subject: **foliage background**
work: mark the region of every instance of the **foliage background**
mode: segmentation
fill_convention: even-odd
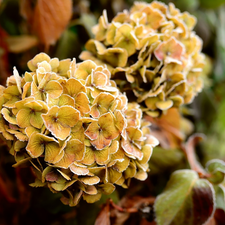
[[[85,42],[92,36],[91,27],[97,23],[99,17],[102,13],[103,9],[107,10],[109,21],[114,17],[116,13],[130,7],[134,1],[130,0],[73,0],[72,15],[69,14],[67,1],[56,0],[58,1],[49,0],[53,10],[51,16],[47,8],[42,8],[43,0],[0,0],[0,84],[5,85],[6,78],[12,74],[13,66],[17,68],[20,74],[28,69],[26,63],[38,53],[43,51],[54,57],[61,59],[75,57],[79,63],[79,55],[84,48]],[[101,209],[101,205],[106,202],[109,197],[116,203],[120,203],[123,198],[123,206],[132,208],[139,204],[143,206],[143,199],[150,195],[155,196],[161,193],[167,182],[172,171],[188,167],[181,149],[171,149],[167,151],[159,148],[153,154],[150,164],[151,171],[148,179],[144,182],[133,181],[129,190],[119,189],[110,196],[105,196],[98,202],[94,204],[88,204],[82,201],[77,208],[71,208],[62,204],[60,200],[60,194],[53,194],[46,189],[28,187],[33,180],[32,172],[24,168],[12,168],[13,160],[5,146],[1,142],[0,157],[0,225],[16,224],[30,225],[43,224],[55,225],[60,224],[70,225],[83,224],[101,224],[96,218]],[[183,113],[194,125],[194,132],[200,132],[206,135],[205,140],[197,147],[196,152],[203,167],[208,160],[215,158],[225,159],[225,119],[224,115],[225,105],[225,0],[176,0],[172,1],[164,0],[165,3],[173,2],[181,11],[187,11],[196,16],[198,21],[195,31],[204,41],[203,52],[207,54],[207,65],[205,69],[209,71],[209,77],[205,79],[205,89],[195,100],[191,106],[183,109]],[[122,220],[127,220],[126,224],[154,224],[151,217],[151,213],[145,213],[140,209],[137,213],[120,215]],[[224,217],[225,205],[220,204],[221,211],[214,224],[222,224],[219,220]],[[47,19],[49,14],[51,19],[45,20],[40,19],[45,15]],[[35,11],[35,6],[39,4],[39,12]],[[143,196],[138,198],[128,198],[127,196]],[[56,32],[49,32],[52,27],[56,28]],[[59,11],[55,10],[56,5],[61,6]]]

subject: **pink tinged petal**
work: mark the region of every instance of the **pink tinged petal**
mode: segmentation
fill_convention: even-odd
[[[75,164],[71,164],[73,165],[69,165],[71,166],[69,167],[71,171],[72,172],[77,175],[84,176],[88,174],[89,172],[89,170],[85,167],[87,166],[84,167],[78,166]]]
[[[162,43],[158,45],[159,46],[155,49],[154,53],[156,57],[159,61],[162,61],[164,59],[165,55],[163,50],[164,48],[165,43],[162,42]]]
[[[100,178],[96,176],[92,176],[94,177],[81,177],[79,180],[83,183],[87,185],[94,185],[99,183],[100,182]]]
[[[88,127],[85,132],[85,135],[91,139],[92,140],[94,140],[98,138],[99,134],[100,127],[99,126],[97,122],[92,122]]]
[[[146,134],[147,139],[146,139],[145,143],[151,145],[153,147],[157,146],[158,144],[159,146],[159,140],[153,136],[148,134],[147,136]]]
[[[62,159],[59,162],[55,164],[56,166],[64,168],[68,168],[74,161],[81,161],[84,157],[85,151],[85,147],[83,143],[78,140],[69,140],[65,148],[63,149],[64,153],[64,155]]]
[[[121,143],[121,145],[125,152],[132,158],[138,158],[136,159],[142,160],[143,156],[143,154],[135,145],[134,146],[132,142],[129,141],[131,140],[127,140],[123,139]]]
[[[93,185],[87,185],[80,183],[79,188],[83,191],[90,196],[95,195],[98,193],[97,188]]]
[[[110,139],[106,139],[103,135],[101,131],[97,139],[92,141],[90,141],[93,146],[98,150],[102,150],[103,149],[111,144],[111,140]]]
[[[94,118],[98,118],[100,115],[100,113],[98,109],[98,105],[96,104],[92,106],[90,111],[90,115]]]
[[[80,111],[81,115],[82,116],[83,116],[90,111],[90,107],[89,105],[90,103],[88,98],[86,94],[82,92],[80,92],[80,94],[79,92],[75,98],[75,108]]]
[[[95,72],[93,72],[91,76],[92,79],[91,80],[93,85],[98,88],[99,87],[105,87],[106,85],[108,80],[107,79],[106,73],[105,75],[103,72],[97,71]]]
[[[174,36],[167,41],[160,44],[158,46],[155,50],[154,53],[156,57],[159,61],[161,61],[167,58],[167,57],[171,58],[175,60],[180,60],[182,55],[184,54],[185,49],[183,44],[175,39]]]

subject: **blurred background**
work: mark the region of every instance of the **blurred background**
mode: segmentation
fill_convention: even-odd
[[[0,84],[5,85],[6,80],[12,73],[14,65],[21,75],[28,70],[27,62],[40,52],[45,52],[51,56],[62,59],[75,57],[79,63],[79,55],[84,48],[86,41],[93,36],[91,29],[97,22],[104,9],[106,9],[109,21],[119,12],[130,8],[134,0],[72,0],[72,8],[69,0],[48,0],[47,7],[43,0],[0,0]],[[165,3],[173,2],[177,8],[195,15],[198,21],[194,31],[203,39],[203,51],[206,55],[206,69],[208,76],[204,78],[205,87],[203,92],[199,94],[191,105],[182,109],[182,114],[189,122],[182,125],[188,127],[191,133],[202,133],[206,135],[205,140],[198,146],[196,151],[199,159],[204,167],[207,161],[214,158],[225,160],[225,41],[225,0],[176,0],[172,1],[164,0]],[[85,224],[93,224],[100,209],[101,204],[105,202],[108,196],[103,197],[100,202],[91,205],[81,202],[77,208],[71,208],[60,203],[60,194],[53,194],[47,189],[37,189],[29,187],[29,183],[33,182],[32,172],[24,168],[12,168],[14,161],[13,157],[9,155],[4,143],[1,143],[0,156],[0,225],[19,224],[28,225],[45,224],[53,225],[62,224],[66,225]],[[182,152],[173,145],[169,151],[165,152],[162,144],[153,154],[150,164],[151,171],[150,178],[143,184],[131,184],[132,189],[126,190],[119,189],[110,196],[116,203],[129,192],[137,193],[141,191],[143,195],[148,195],[149,190],[154,196],[160,193],[164,187],[172,171],[181,168],[187,168]],[[140,212],[137,221],[145,216]],[[137,224],[134,219],[132,223],[128,220],[127,224]],[[153,224],[149,222],[141,222],[141,224]],[[225,205],[220,206],[225,211]],[[161,157],[163,151],[164,157]]]

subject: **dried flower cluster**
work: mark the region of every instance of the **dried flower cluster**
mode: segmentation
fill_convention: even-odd
[[[144,112],[151,116],[156,117],[162,112],[172,107],[179,107],[180,105],[190,103],[196,95],[202,88],[202,82],[201,75],[204,64],[204,56],[201,52],[202,46],[202,41],[193,31],[196,21],[195,17],[186,12],[182,13],[171,3],[168,6],[154,0],[152,3],[136,2],[130,10],[119,13],[109,24],[105,10],[93,30],[96,38],[89,40],[86,44],[86,50],[79,57],[84,60],[91,59],[101,65],[106,64],[112,75],[112,78],[115,80],[122,91],[126,91],[129,99],[136,99],[142,106]]]
[[[93,202],[99,199],[102,193],[107,194],[111,193],[115,188],[114,183],[127,188],[130,178],[134,177],[140,180],[147,179],[148,161],[152,152],[152,147],[157,144],[157,140],[150,135],[149,124],[141,120],[142,112],[137,103],[127,103],[127,97],[119,92],[114,81],[110,80],[110,73],[108,69],[102,66],[98,66],[90,60],[77,64],[69,59],[60,61],[56,58],[51,59],[48,55],[41,53],[28,62],[28,67],[33,72],[26,72],[23,77],[19,76],[18,72],[14,67],[14,75],[8,78],[6,87],[0,86],[1,93],[0,98],[1,103],[0,126],[0,131],[10,147],[10,152],[15,156],[16,164],[31,163],[37,178],[33,186],[47,186],[54,192],[62,192],[64,196],[62,200],[65,204],[76,205],[81,197],[88,202]]]

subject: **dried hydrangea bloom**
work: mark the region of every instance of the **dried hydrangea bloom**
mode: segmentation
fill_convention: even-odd
[[[203,84],[201,76],[204,63],[204,56],[201,52],[202,46],[202,40],[197,36],[193,30],[196,23],[195,17],[186,12],[182,13],[171,3],[168,6],[163,3],[154,1],[151,3],[135,2],[133,6],[129,11],[125,10],[114,17],[111,22],[108,22],[106,11],[104,11],[93,31],[95,38],[88,41],[85,46],[87,51],[81,53],[80,58],[84,60],[91,59],[100,65],[106,64],[111,73],[113,78],[117,83],[122,92],[126,91],[129,99],[136,99],[142,106],[144,112],[151,116],[155,117],[159,116],[161,112],[165,111],[172,107],[178,107],[183,104],[191,103],[194,97],[201,91]]]
[[[89,60],[76,64],[75,60],[64,60],[60,61],[56,58],[51,59],[47,54],[40,53],[27,63],[31,72],[27,72],[21,77],[15,67],[13,76],[8,78],[6,87],[0,86],[0,133],[7,142],[10,148],[10,153],[14,155],[17,166],[23,163],[30,163],[37,177],[32,186],[47,186],[54,192],[62,192],[64,196],[61,201],[72,206],[76,205],[81,197],[88,202],[96,202],[103,194],[111,194],[115,188],[115,184],[127,187],[131,178],[142,180],[147,178],[148,164],[153,147],[159,143],[150,133],[149,124],[141,122],[142,112],[137,103],[128,103],[127,97],[119,92],[114,81],[110,80],[111,74],[106,67],[96,65],[93,61]]]

